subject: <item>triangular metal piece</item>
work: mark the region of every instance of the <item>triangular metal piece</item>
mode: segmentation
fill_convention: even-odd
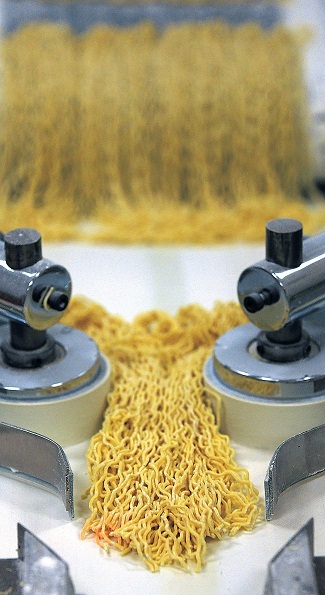
[[[74,587],[69,574],[69,569],[67,563],[42,541],[20,524],[18,524],[18,559],[0,560],[0,592],[11,593],[18,595],[25,595],[28,593],[35,595],[43,595],[46,593],[55,593],[59,595],[75,595]]]
[[[287,543],[276,555],[269,564],[268,574],[263,595],[320,595],[314,560],[314,522],[311,518]]]

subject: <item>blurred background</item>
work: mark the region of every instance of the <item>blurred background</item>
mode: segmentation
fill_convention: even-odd
[[[65,2],[4,0],[0,2],[1,42],[0,164],[0,214],[3,228],[17,226],[38,225],[47,240],[84,239],[114,243],[180,243],[209,244],[237,240],[254,241],[262,239],[265,220],[279,216],[301,217],[310,232],[324,225],[323,195],[325,180],[325,85],[323,76],[325,57],[325,5],[323,0],[276,2],[135,2]]]

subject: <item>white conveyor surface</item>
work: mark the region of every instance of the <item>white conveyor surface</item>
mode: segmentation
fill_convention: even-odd
[[[209,540],[205,568],[199,573],[189,573],[169,567],[152,574],[136,555],[121,556],[112,549],[108,555],[98,547],[93,539],[80,540],[80,532],[88,513],[87,502],[79,497],[88,485],[85,455],[88,444],[83,443],[65,449],[75,476],[75,519],[71,522],[60,499],[51,493],[0,473],[0,558],[17,558],[17,522],[21,523],[57,552],[69,565],[76,592],[85,595],[117,594],[132,595],[185,595],[194,594],[217,595],[255,595],[263,592],[268,563],[273,556],[310,517],[315,518],[315,555],[325,555],[324,517],[325,513],[325,479],[324,475],[289,489],[280,498],[275,519],[270,522],[262,520],[252,532],[219,541]],[[75,294],[81,293],[99,302],[110,311],[131,320],[138,313],[149,309],[160,308],[174,314],[180,306],[195,302],[209,308],[218,300],[236,300],[236,287],[239,274],[247,266],[263,258],[264,247],[243,245],[212,248],[108,247],[83,244],[46,245],[42,248],[45,255],[67,267],[72,276]],[[234,444],[237,454],[237,461],[249,469],[251,477],[264,499],[263,481],[272,452],[252,449]]]

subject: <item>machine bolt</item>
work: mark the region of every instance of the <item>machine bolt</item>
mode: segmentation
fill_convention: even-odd
[[[279,298],[279,293],[276,287],[272,288],[267,288],[263,289],[259,292],[253,292],[247,296],[244,300],[244,306],[247,311],[251,313],[255,313],[263,309],[265,305],[271,305],[277,302]]]

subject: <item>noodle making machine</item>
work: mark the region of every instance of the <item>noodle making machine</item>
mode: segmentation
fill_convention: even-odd
[[[70,301],[72,283],[68,270],[42,256],[41,235],[36,230],[23,228],[10,231],[0,241],[0,391],[0,421],[40,433],[64,446],[77,443],[91,437],[100,427],[110,380],[110,365],[106,358],[100,353],[96,344],[88,335],[76,329],[58,323]]]
[[[70,275],[65,268],[43,257],[40,234],[36,230],[23,228],[11,231],[0,238],[0,467],[3,472],[12,473],[19,479],[30,481],[53,491],[60,496],[70,517],[74,518],[73,475],[69,462],[61,445],[68,446],[90,438],[100,427],[110,380],[110,365],[91,338],[81,331],[58,323],[70,301],[72,285]],[[24,568],[17,562],[19,569]]]
[[[273,449],[288,438],[325,423],[325,233],[304,238],[301,222],[291,219],[275,219],[266,224],[266,252],[265,259],[247,268],[239,277],[237,289],[240,305],[250,322],[231,330],[218,339],[204,369],[204,380],[215,404],[215,395],[222,396],[221,429],[231,436],[236,442],[259,448]]]

